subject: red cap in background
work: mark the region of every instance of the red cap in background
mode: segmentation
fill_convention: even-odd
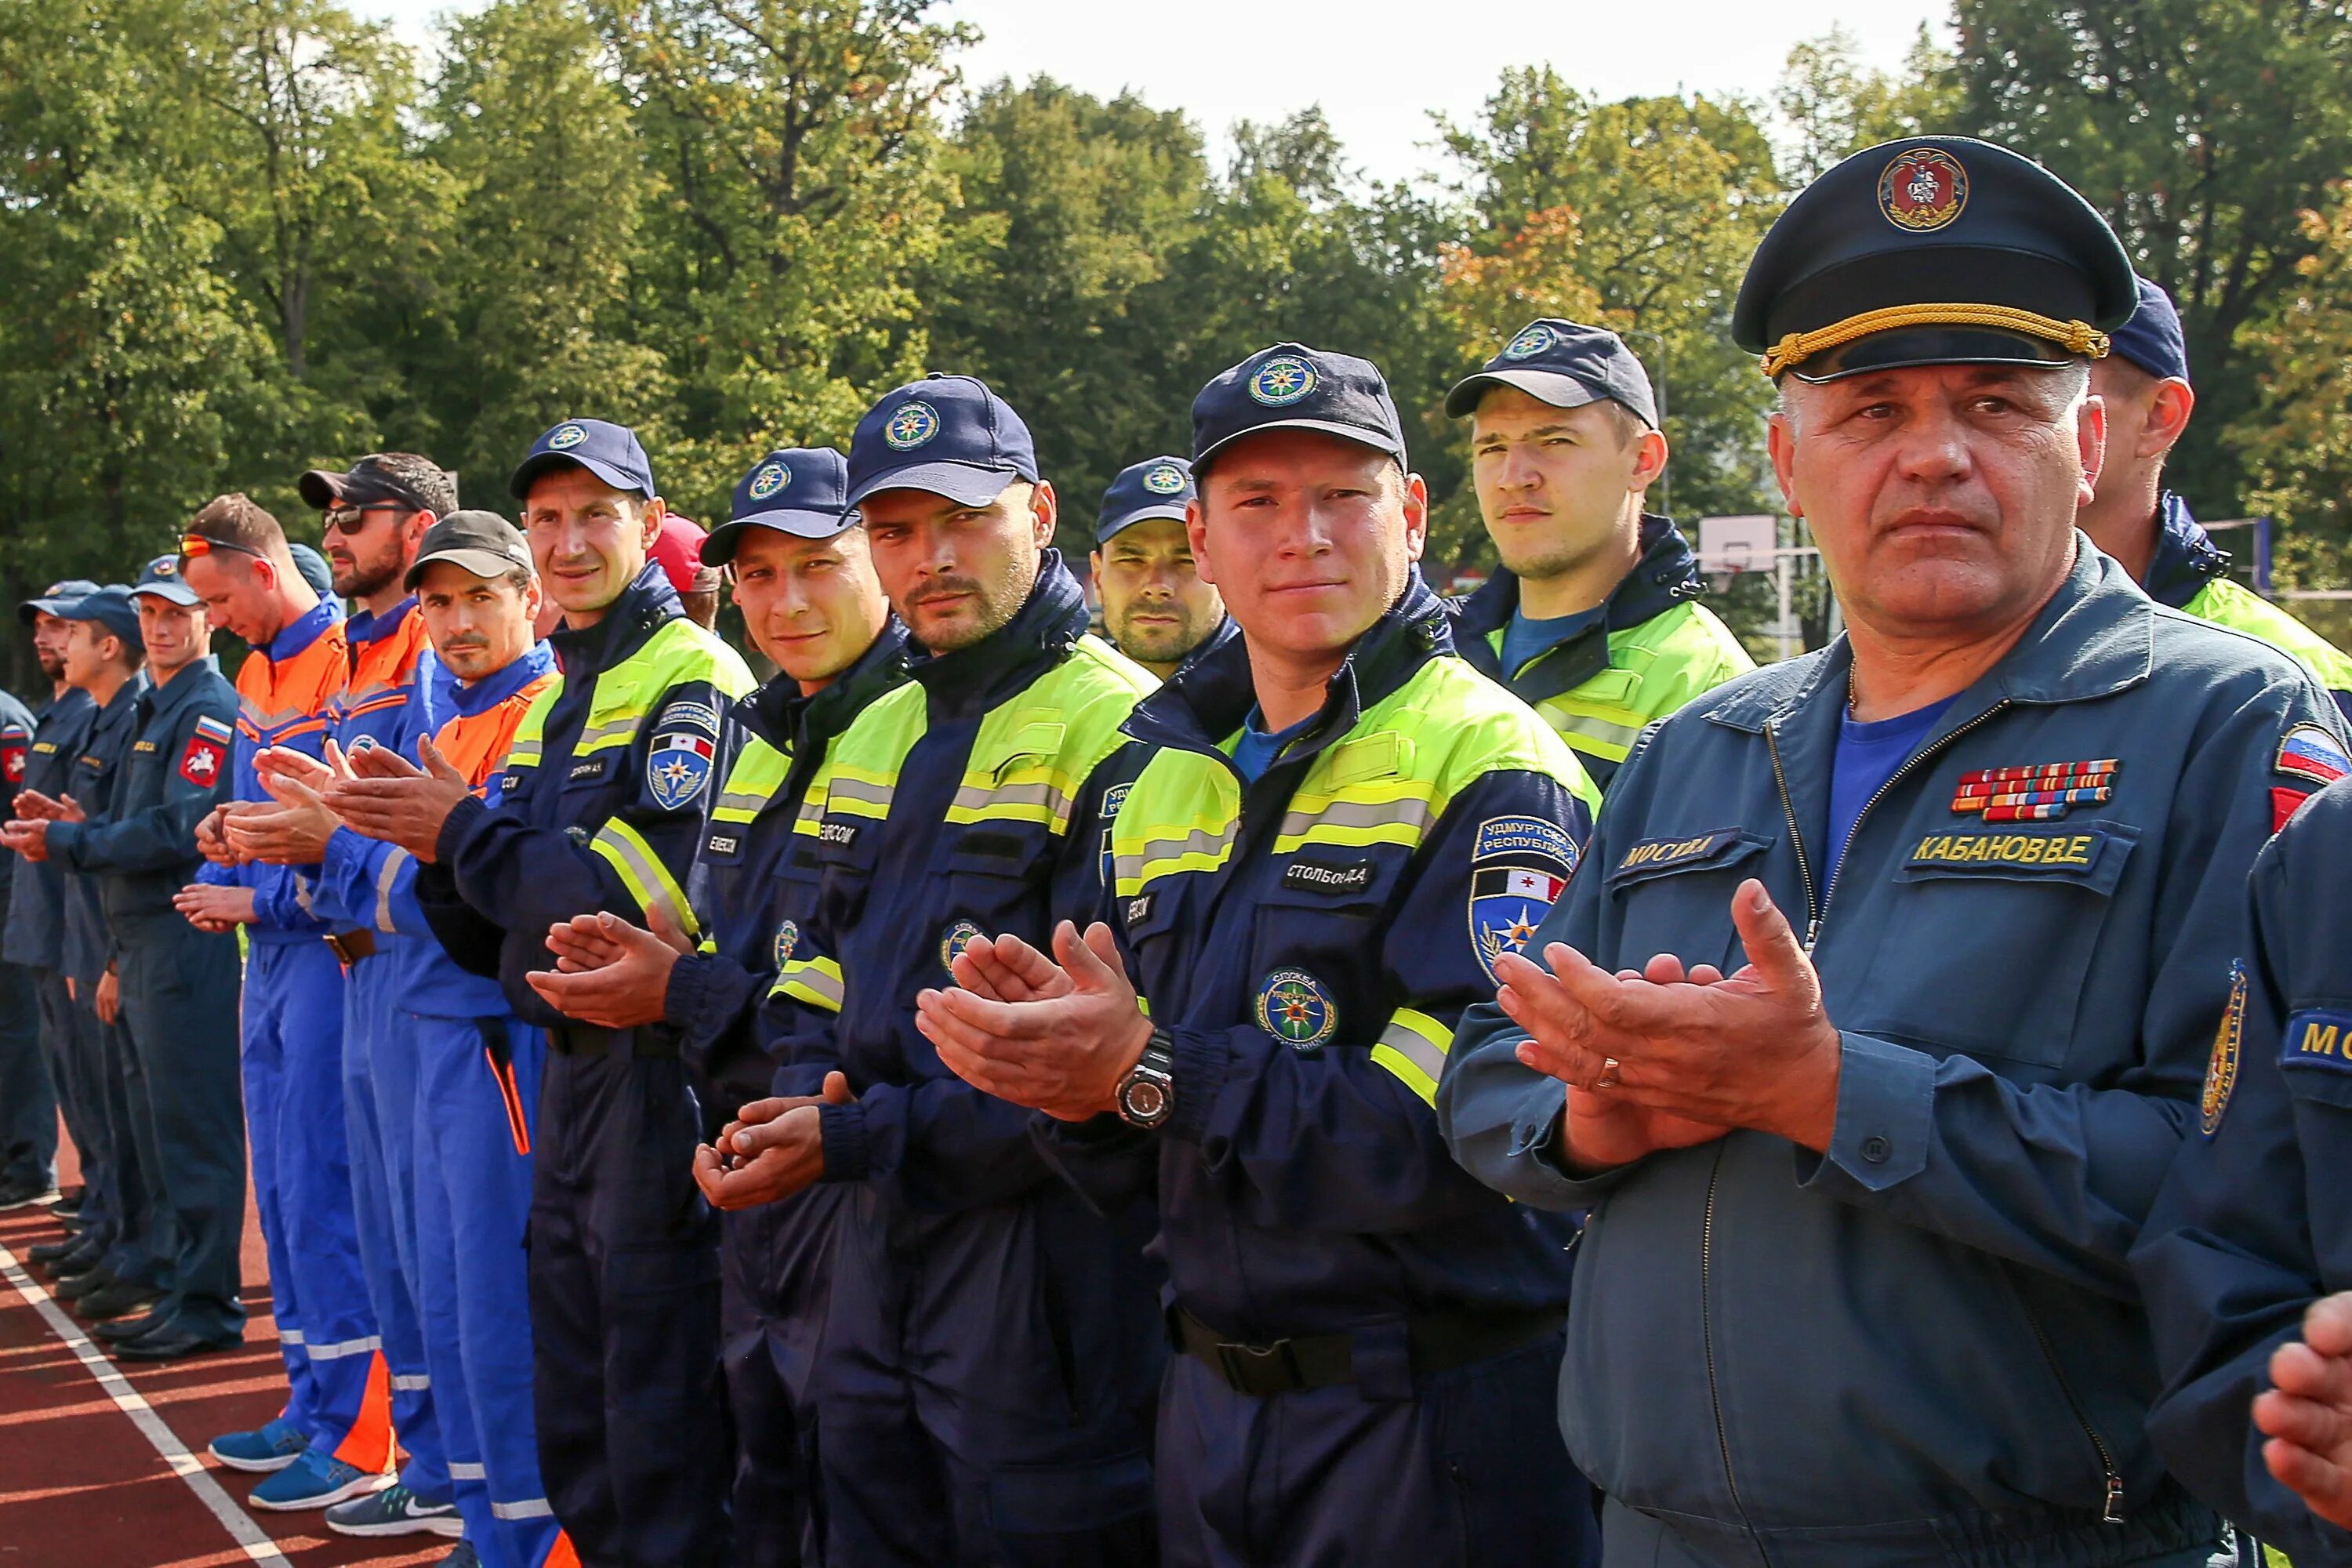
[[[707,536],[705,529],[675,512],[667,514],[651,552],[676,589],[681,595],[698,590],[711,591],[718,586],[721,576],[717,569],[704,566],[699,556],[702,543]]]

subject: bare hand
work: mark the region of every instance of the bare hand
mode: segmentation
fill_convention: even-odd
[[[93,998],[94,1011],[101,1022],[111,1025],[118,1021],[120,1015],[120,984],[116,973],[110,969],[102,973],[97,984]]]
[[[260,809],[232,815],[224,824],[225,837],[246,859],[273,864],[308,866],[320,863],[339,820],[325,805],[322,797],[289,766],[259,772],[264,786],[279,805],[278,810]],[[277,748],[262,756],[290,755],[319,767],[316,777],[324,783],[333,775],[301,753]]]
[[[1046,1000],[1069,994],[1074,988],[1069,975],[1050,958],[1014,935],[1007,934],[993,938],[976,938],[950,963],[951,973],[961,987],[992,1002],[1015,1003]]]
[[[1748,879],[1733,894],[1732,915],[1750,963],[1727,979],[1706,965],[1688,972],[1668,954],[1639,971],[1610,974],[1565,944],[1551,943],[1545,952],[1551,974],[1518,954],[1497,958],[1498,1005],[1529,1034],[1517,1052],[1522,1063],[1580,1088],[1605,1092],[1680,1121],[1770,1132],[1817,1151],[1826,1150],[1834,1128],[1842,1040],[1823,1011],[1819,978],[1795,933],[1759,881]]]
[[[198,823],[195,832],[195,845],[200,854],[209,862],[226,867],[233,867],[241,863],[237,852],[227,844],[224,830],[224,824],[233,803],[226,803],[216,807]]]
[[[327,762],[289,746],[277,746],[257,752],[256,759],[257,774],[264,788],[281,800],[275,784],[289,782],[301,784],[313,792],[322,792],[339,777],[350,777],[347,766],[341,772]],[[341,755],[336,742],[331,739],[326,745]]]
[[[845,1075],[836,1071],[827,1073],[820,1096],[764,1100],[742,1107],[742,1119],[723,1130],[718,1146],[699,1145],[693,1158],[693,1175],[709,1203],[721,1210],[735,1210],[782,1200],[804,1189],[823,1177],[824,1159],[819,1105],[854,1103]]]
[[[350,763],[355,778],[335,782],[322,796],[325,806],[357,833],[405,848],[421,864],[436,859],[438,836],[450,813],[471,793],[466,778],[436,749],[429,738],[419,737],[418,746],[423,770],[412,768],[385,747],[373,747],[351,753]]]
[[[30,820],[79,822],[86,820],[85,809],[69,795],[51,798],[41,792],[28,789],[18,793],[13,804],[16,817]]]
[[[47,839],[49,820],[15,818],[0,826],[0,847],[15,852],[29,862],[40,863],[49,858]]]
[[[997,938],[989,958],[977,961],[975,970],[989,973],[992,960],[1040,1000],[999,1002],[968,989],[922,990],[917,996],[917,1026],[937,1049],[942,1062],[976,1089],[1065,1121],[1083,1121],[1115,1108],[1118,1084],[1139,1058],[1152,1034],[1108,926],[1097,921],[1081,939],[1074,924],[1065,920],[1055,929],[1054,943],[1060,981],[1046,976],[1025,944]]]
[[[2253,1425],[2268,1437],[2262,1451],[2269,1471],[2326,1521],[2352,1530],[2352,1293],[2333,1295],[2314,1303],[2305,1314],[2303,1341],[2283,1344],[2272,1356],[2269,1371],[2273,1387],[2257,1396],[2252,1406]]]
[[[551,926],[546,945],[558,958],[557,971],[527,973],[526,980],[545,1002],[568,1016],[606,1028],[624,1028],[661,1021],[666,1016],[667,989],[677,958],[691,951],[691,943],[659,904],[647,910],[652,929],[641,928],[606,910]]]
[[[249,888],[191,883],[173,897],[173,907],[199,930],[213,932],[226,932],[243,923],[253,923],[257,918],[255,890]]]

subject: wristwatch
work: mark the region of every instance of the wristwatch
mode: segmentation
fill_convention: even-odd
[[[1144,1130],[1157,1129],[1168,1120],[1173,1107],[1172,1038],[1162,1029],[1155,1028],[1139,1060],[1118,1083],[1115,1098],[1118,1116],[1129,1125]]]

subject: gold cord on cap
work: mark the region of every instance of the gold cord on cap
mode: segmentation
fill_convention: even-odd
[[[2095,359],[2106,358],[2110,349],[2109,335],[2081,321],[2060,321],[2026,310],[2003,306],[1952,303],[1907,305],[1870,310],[1812,331],[1787,333],[1761,358],[1762,372],[1772,378],[1818,353],[1880,331],[1919,326],[1983,327],[2014,331],[2052,342],[2072,353]]]

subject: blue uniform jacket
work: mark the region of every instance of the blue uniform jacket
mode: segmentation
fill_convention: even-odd
[[[256,862],[226,868],[207,861],[196,879],[210,884],[249,887],[254,890],[256,919],[246,927],[249,941],[279,943],[315,940],[328,934],[329,924],[308,911],[295,868]],[[241,712],[236,731],[230,798],[238,801],[271,801],[259,781],[255,761],[261,751],[278,745],[290,746],[312,756],[322,756],[331,710],[274,713]],[[329,597],[280,629],[265,647],[256,647],[247,656],[279,662],[300,658],[344,616],[340,602]]]
[[[50,856],[75,872],[96,875],[110,940],[110,956],[138,926],[157,921],[184,925],[172,901],[203,863],[194,843],[196,825],[226,798],[237,701],[235,689],[208,655],[184,666],[163,687],[146,686],[136,696],[129,754],[114,767],[104,802],[84,802],[89,816],[81,823],[53,823],[48,831]]]
[[[98,710],[68,772],[67,792],[90,815],[101,815],[113,794],[115,779],[130,757],[140,730],[140,700],[148,685],[144,672],[138,672],[120,687],[111,700]],[[117,942],[110,929],[98,875],[68,868],[61,969],[85,1002],[117,951]]]
[[[1157,1244],[1177,1304],[1221,1332],[1257,1343],[1462,1309],[1529,1310],[1564,1307],[1575,1226],[1566,1215],[1507,1203],[1451,1160],[1437,1129],[1421,1058],[1433,1054],[1407,1034],[1405,1073],[1383,1064],[1400,1008],[1449,1035],[1464,1007],[1495,994],[1481,953],[1478,867],[1521,869],[1545,888],[1570,877],[1592,822],[1564,780],[1578,765],[1542,721],[1456,660],[1444,607],[1416,575],[1401,602],[1360,638],[1329,684],[1320,721],[1253,784],[1243,785],[1229,857],[1146,881],[1133,896],[1108,898],[1102,918],[1118,933],[1139,992],[1173,1040],[1174,1110],[1157,1135],[1133,1132],[1107,1119],[1076,1127],[1039,1119],[1058,1152],[1123,1140],[1156,1152],[1161,1223]],[[1319,810],[1298,794],[1317,758],[1339,746],[1364,749],[1395,731],[1377,715],[1365,719],[1435,664],[1452,665],[1478,700],[1457,703],[1444,680],[1424,684],[1429,724],[1402,770],[1434,781],[1448,743],[1556,755],[1559,773],[1525,765],[1482,773],[1401,843],[1398,827],[1423,819],[1416,798],[1385,828],[1366,801],[1336,800]],[[1227,748],[1255,704],[1246,647],[1237,637],[1143,700],[1127,730],[1159,757],[1182,751],[1231,769]],[[1328,1024],[1325,1039],[1288,1037],[1267,1027],[1284,980],[1307,989],[1300,1026]],[[1128,894],[1129,834],[1162,831],[1160,820],[1127,825],[1119,838],[1119,894]],[[1187,865],[1216,830],[1194,830]],[[1503,823],[1520,848],[1496,852]]]
[[[0,954],[9,963],[52,970],[62,967],[66,873],[61,863],[54,859],[20,867],[10,889],[5,939],[0,939]],[[37,790],[53,798],[70,793],[70,773],[98,711],[88,691],[68,687],[39,710],[24,775],[16,788]]]
[[[0,690],[0,785],[10,801],[25,785],[37,720],[14,695]],[[10,899],[18,856],[0,853],[0,909],[4,909]]]
[[[781,923],[806,908],[817,880],[814,837],[793,832],[804,796],[831,741],[873,700],[904,682],[908,673],[907,630],[893,615],[866,653],[819,692],[803,698],[793,679],[780,674],[731,710],[720,755],[731,760],[749,733],[790,760],[785,776],[749,824],[708,820],[687,891],[706,932],[702,948],[673,965],[665,1001],[667,1020],[678,1027],[690,1062],[719,1092],[718,1107],[726,1110],[768,1094],[778,1064],[767,1055],[757,1021],[761,1002],[774,983],[793,931]]]
[[[1859,818],[1835,879],[1821,885],[1831,772],[1851,665],[1846,643],[1737,679],[1652,729],[1615,780],[1583,869],[1528,947],[1561,941],[1613,970],[1664,952],[1736,970],[1742,961],[1727,906],[1742,879],[1757,877],[1806,932],[1843,1050],[1832,1141],[1824,1156],[1749,1131],[1577,1181],[1559,1163],[1562,1086],[1516,1062],[1517,1028],[1491,1004],[1470,1010],[1450,1057],[1438,1103],[1457,1158],[1523,1202],[1590,1206],[1560,1397],[1571,1456],[1608,1496],[1664,1519],[1706,1563],[2069,1562],[2119,1563],[2208,1541],[2219,1525],[2166,1479],[2145,1434],[2157,1366],[2126,1254],[2195,1110],[2204,1061],[2242,939],[2244,872],[2273,828],[2273,791],[2305,782],[2280,765],[2292,730],[2334,743],[2336,710],[2300,666],[2265,644],[2156,605],[2080,536],[2072,573],[2021,640],[1954,704]],[[2111,796],[1983,805],[1979,771],[2108,762]]]
[[[2214,1039],[2200,1125],[2186,1141],[2158,1195],[2133,1260],[2147,1300],[2167,1385],[2149,1419],[2158,1454],[2194,1491],[2305,1568],[2352,1563],[2352,1536],[2319,1520],[2268,1474],[2250,1411],[2275,1348],[2300,1334],[2301,1315],[2317,1297],[2352,1288],[2352,1216],[2342,1198],[2352,1177],[2352,781],[2331,785],[2301,809],[2256,861],[2251,882],[2252,933],[2232,981],[2235,1005]]]

